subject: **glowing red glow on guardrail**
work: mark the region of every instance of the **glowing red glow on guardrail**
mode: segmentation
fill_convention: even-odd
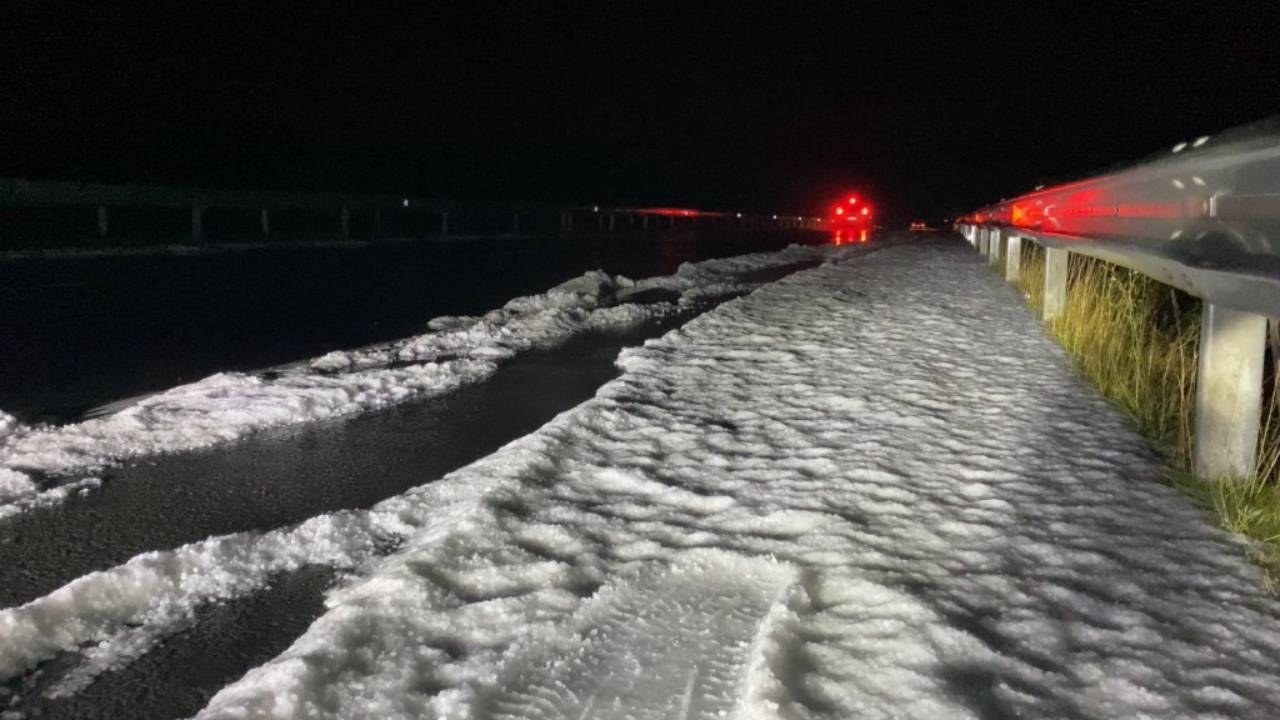
[[[1277,217],[1280,197],[1275,191],[1275,168],[1280,158],[1280,147],[1274,141],[1257,140],[1214,151],[1204,150],[1197,156],[1175,150],[1170,156],[1098,177],[1047,187],[976,210],[959,221],[974,224],[995,224],[1064,236],[1105,237],[1156,240],[1166,242],[1193,235],[1205,236],[1209,229],[1243,239],[1249,235],[1244,225],[1270,221],[1260,215]],[[1273,208],[1265,213],[1240,209],[1249,203],[1231,204],[1234,197],[1264,197],[1270,200],[1258,204]]]
[[[1108,221],[1154,220],[1163,221],[1192,219],[1207,216],[1208,198],[1194,196],[1154,198],[1135,197],[1128,193],[1116,193],[1100,187],[1055,192],[1053,188],[1028,195],[974,214],[964,219],[979,224],[989,222],[1036,230],[1067,234],[1125,230],[1120,225],[1109,226]]]
[[[1038,185],[1034,190],[977,208],[956,220],[970,240],[983,246],[993,238],[1020,236],[1050,247],[1063,247],[1137,270],[1215,304],[1269,316],[1280,312],[1280,116],[1245,126],[1177,143],[1134,164],[1118,167],[1096,176],[1051,186]],[[989,233],[991,229],[1011,230],[1011,235]]]

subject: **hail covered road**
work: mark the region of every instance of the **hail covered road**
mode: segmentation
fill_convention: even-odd
[[[12,693],[74,698],[161,651],[212,607],[266,597],[274,577],[305,583],[306,568],[327,567],[338,573],[322,607],[294,613],[309,625],[282,653],[224,686],[199,712],[201,718],[281,717],[620,718],[816,717],[1220,717],[1271,718],[1280,703],[1280,603],[1265,593],[1241,546],[1161,481],[1161,462],[1120,415],[1071,372],[1069,360],[1009,288],[957,237],[938,235],[894,238],[880,245],[816,254],[826,263],[762,286],[620,356],[622,374],[585,402],[467,466],[362,510],[327,513],[264,533],[239,533],[159,552],[75,581],[0,615],[0,668]],[[619,310],[598,298],[658,290],[683,293],[717,284],[701,276],[642,288],[606,287],[608,280],[585,280],[545,306],[561,310],[578,301],[616,323]],[[393,369],[381,354],[331,358],[319,367]],[[58,678],[33,680],[31,668],[60,664]],[[528,303],[498,324],[527,319]],[[293,383],[311,392],[311,374]]]

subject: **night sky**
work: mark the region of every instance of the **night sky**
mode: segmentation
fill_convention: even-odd
[[[1021,3],[774,3],[768,11],[746,4],[620,2],[495,4],[476,2],[350,3],[337,12],[314,2],[227,2],[206,13],[187,2],[148,12],[131,9],[141,4],[4,0],[0,19],[0,175],[247,188],[392,191],[466,199],[663,203],[772,212],[818,212],[832,193],[858,188],[898,214],[940,217],[1047,182],[1071,178],[1196,136],[1280,113],[1280,9],[1277,2],[1061,4]]]

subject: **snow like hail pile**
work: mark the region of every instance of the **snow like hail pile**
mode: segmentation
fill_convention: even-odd
[[[84,671],[50,692],[75,692],[97,668],[118,667],[201,602],[236,595],[273,572],[316,561],[347,569],[319,617],[285,652],[217,692],[199,718],[989,718],[993,717],[1272,718],[1280,702],[1280,608],[1236,543],[1158,479],[1161,465],[1122,417],[1070,372],[1069,359],[1003,283],[966,246],[925,243],[838,258],[732,301],[620,357],[623,374],[589,401],[470,466],[363,511],[337,513],[269,533],[228,536],[138,558],[0,614],[0,678],[21,674],[58,650],[85,647]]]
[[[257,372],[224,372],[129,403],[111,414],[61,426],[22,424],[0,411],[0,517],[60,501],[70,493],[86,490],[100,482],[94,475],[114,464],[148,455],[194,449],[239,438],[256,431],[370,411],[410,399],[439,394],[488,377],[504,361],[527,349],[553,347],[587,331],[623,330],[703,301],[744,292],[759,283],[744,282],[740,276],[755,270],[821,260],[831,249],[793,246],[785,250],[682,265],[676,274],[636,281],[594,270],[535,296],[519,297],[480,317],[442,317],[431,320],[427,334],[356,350],[332,352],[316,359]],[[655,290],[667,291],[659,302],[631,301]]]

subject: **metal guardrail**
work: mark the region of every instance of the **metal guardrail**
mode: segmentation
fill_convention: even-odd
[[[1280,317],[1280,118],[1210,136],[1204,136],[1178,144],[1150,160],[1090,178],[1038,190],[982,208],[956,221],[961,225],[1004,229],[1043,244],[1101,258],[1143,272],[1208,301],[1241,310]]]
[[[21,207],[46,206],[95,206],[118,207],[185,208],[193,207],[295,209],[348,207],[354,209],[403,207],[406,202],[415,207],[430,209],[445,209],[448,204],[427,198],[386,195],[326,193],[291,193],[264,191],[232,191],[145,185],[115,185],[54,181],[35,181],[16,178],[0,178],[0,206]]]
[[[446,236],[458,231],[457,221],[461,213],[508,217],[513,234],[522,231],[522,218],[545,217],[557,219],[561,231],[573,230],[576,224],[599,231],[613,231],[620,228],[649,229],[695,223],[710,223],[733,226],[820,229],[821,219],[791,215],[709,211],[685,208],[566,205],[542,203],[500,203],[460,202],[431,198],[382,194],[294,193],[264,191],[236,191],[141,185],[116,185],[0,178],[0,208],[96,208],[98,237],[110,237],[112,212],[117,209],[190,210],[190,240],[199,242],[206,239],[205,213],[210,210],[249,210],[259,213],[259,233],[264,239],[272,235],[271,213],[300,211],[333,214],[334,234],[350,238],[352,213],[364,213],[372,222],[375,235],[382,235],[383,215],[395,213],[432,214],[439,216],[436,234]],[[450,213],[454,213],[454,225],[450,224]]]
[[[1004,260],[1007,279],[1017,280],[1021,240],[1028,239],[1046,247],[1045,320],[1053,319],[1065,305],[1068,254],[1080,253],[1133,269],[1205,300],[1198,367],[1194,462],[1196,474],[1204,478],[1249,477],[1255,468],[1268,316],[1280,316],[1280,118],[1185,142],[1144,161],[1074,182],[1043,188],[984,207],[956,220],[956,228],[994,263]]]

